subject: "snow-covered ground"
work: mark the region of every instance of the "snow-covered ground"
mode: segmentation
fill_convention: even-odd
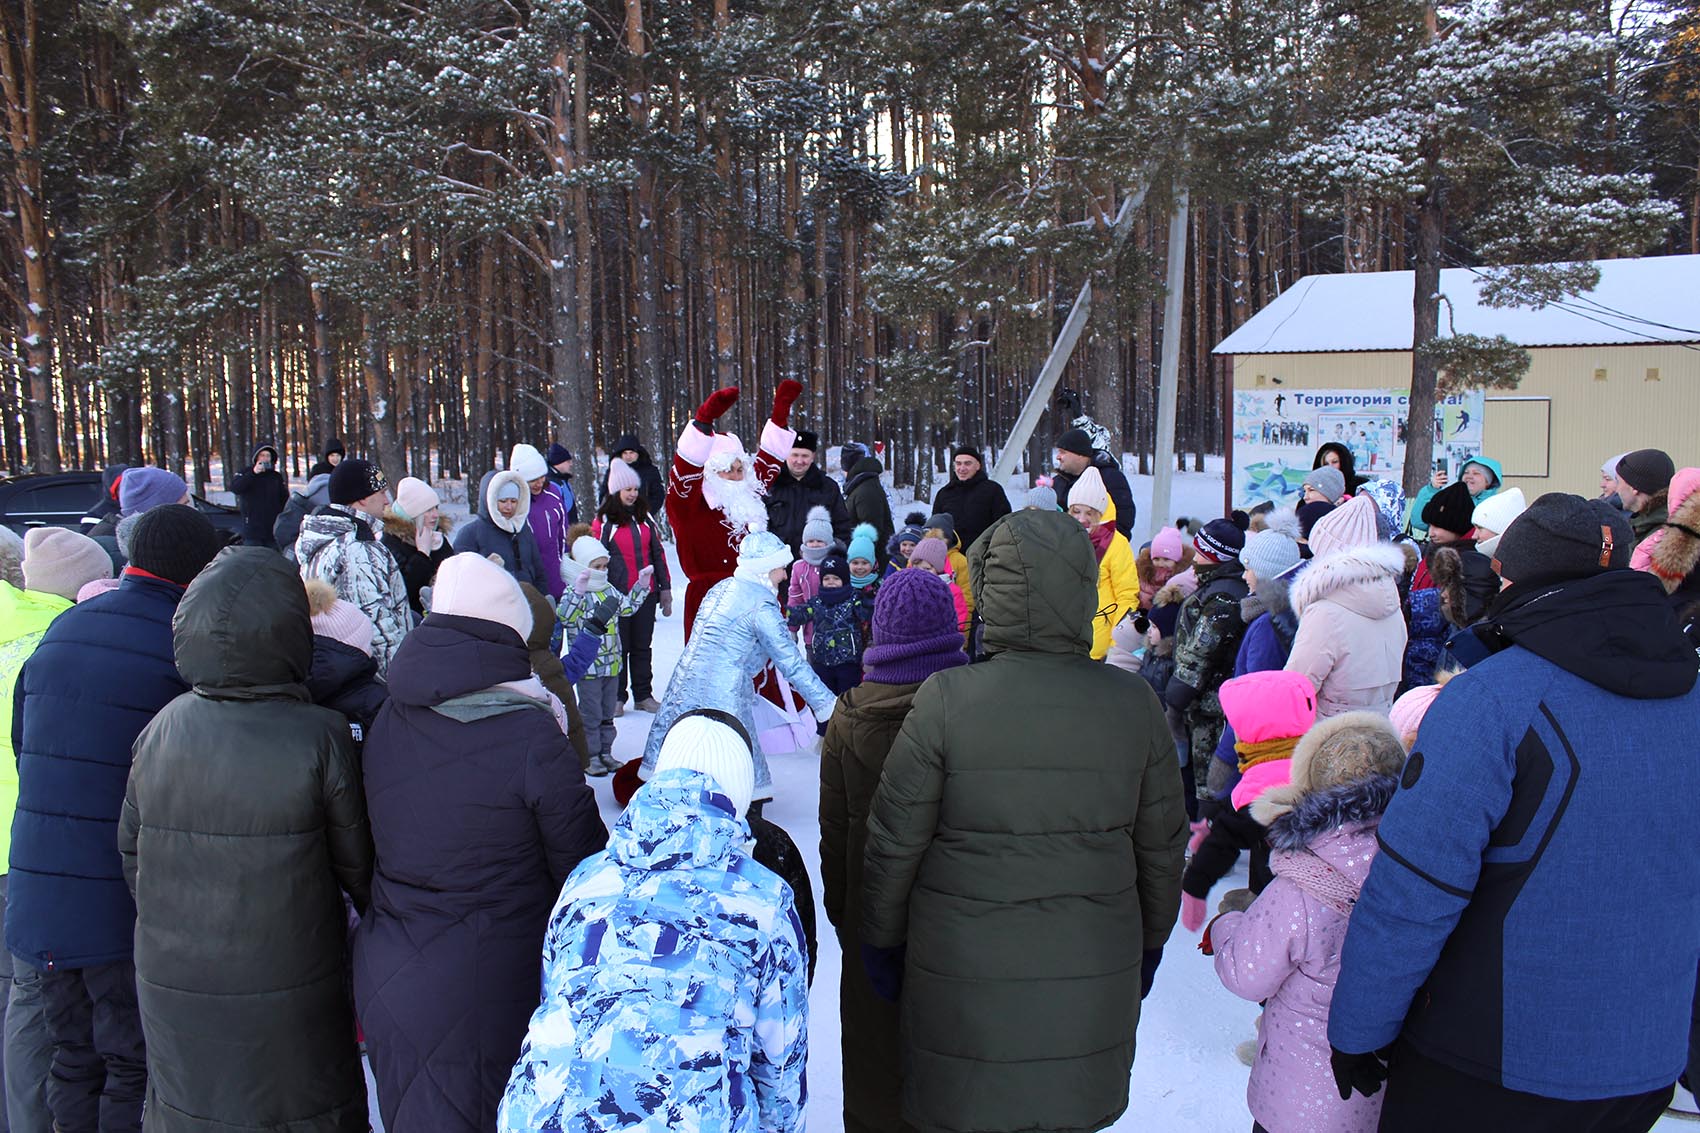
[[[1117,1131],[1171,1130],[1193,1133],[1243,1133],[1253,1122],[1244,1102],[1248,1070],[1234,1057],[1235,1044],[1252,1037],[1257,1005],[1233,997],[1216,981],[1211,960],[1197,952],[1198,937],[1176,925],[1151,994],[1142,1007],[1127,1113],[1110,1128]],[[769,757],[776,790],[764,814],[788,831],[807,859],[816,898],[819,931],[817,969],[810,997],[809,1128],[819,1133],[842,1130],[841,1056],[837,990],[843,956],[819,901],[822,889],[819,870],[818,759],[815,754],[794,753]],[[1219,457],[1212,472],[1176,476],[1173,515],[1220,516],[1222,483]],[[682,619],[658,618],[654,642],[657,698],[661,694],[683,648]],[[615,755],[623,761],[641,756],[652,716],[628,710],[618,721]],[[591,779],[605,821],[611,826],[620,813],[607,778]],[[1130,477],[1143,528],[1149,530],[1150,477]],[[1245,859],[1213,892],[1211,905],[1228,889],[1248,884]],[[1654,1128],[1671,1131],[1687,1125],[1668,1117]],[[906,500],[893,494],[893,510],[900,524]],[[669,546],[669,565],[681,579],[674,549]],[[379,1113],[372,1097],[374,1128]],[[1681,1105],[1691,1101],[1679,1090]]]

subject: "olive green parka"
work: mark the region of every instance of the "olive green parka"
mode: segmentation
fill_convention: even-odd
[[[305,589],[284,558],[266,548],[228,548],[189,586],[172,622],[177,668],[191,688],[162,709],[137,740],[117,838],[125,876],[136,902],[135,963],[149,1074],[144,1128],[150,1133],[286,1129],[293,1133],[367,1130],[366,1094],[347,986],[347,921],[341,891],[362,911],[369,900],[373,854],[359,772],[343,716],[310,703],[304,685],[314,645]]]
[[[924,1130],[1096,1130],[1111,1124],[1126,1108],[1139,1014],[1142,952],[1164,945],[1178,912],[1187,828],[1177,756],[1155,694],[1137,676],[1089,660],[1098,570],[1085,530],[1062,514],[1024,510],[998,521],[970,551],[970,572],[982,615],[989,661],[936,674],[917,692],[888,758],[870,812],[863,884],[862,935],[875,948],[907,947],[900,1006],[905,1119]]]

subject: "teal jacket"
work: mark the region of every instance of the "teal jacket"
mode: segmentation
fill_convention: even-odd
[[[1422,521],[1423,511],[1427,504],[1439,490],[1430,484],[1423,487],[1414,497],[1407,516],[1409,527],[1413,535],[1420,540],[1426,539],[1428,528]],[[1502,463],[1493,458],[1477,455],[1465,462],[1466,466],[1471,463],[1480,464],[1493,475],[1493,482],[1486,492],[1471,495],[1473,503],[1478,505],[1504,488]]]

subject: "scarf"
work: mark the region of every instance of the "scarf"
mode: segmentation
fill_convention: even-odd
[[[818,548],[811,548],[805,545],[800,548],[800,556],[803,561],[818,567],[822,561],[831,550],[831,544],[826,544]]]
[[[874,584],[878,581],[879,575],[877,571],[870,571],[868,574],[859,578],[852,574],[850,580],[852,588],[860,590]]]
[[[850,600],[854,595],[853,589],[848,586],[829,588],[823,586],[817,596],[826,606],[838,605]]]
[[[1116,525],[1109,523],[1101,523],[1088,534],[1094,550],[1095,560],[1101,564],[1114,537],[1117,533]]]
[[[1235,749],[1239,756],[1238,769],[1242,775],[1249,769],[1258,764],[1274,760],[1291,758],[1296,748],[1299,737],[1286,737],[1252,743],[1236,742]]]

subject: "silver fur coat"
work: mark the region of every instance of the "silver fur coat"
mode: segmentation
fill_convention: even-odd
[[[824,719],[837,698],[813,672],[788,629],[775,593],[764,585],[735,576],[718,582],[707,593],[697,613],[692,633],[671,678],[647,740],[641,771],[645,780],[652,775],[663,738],[674,721],[685,712],[706,706],[735,714],[752,738],[757,798],[771,792],[772,781],[754,718],[754,679],[770,661],[818,716]]]

